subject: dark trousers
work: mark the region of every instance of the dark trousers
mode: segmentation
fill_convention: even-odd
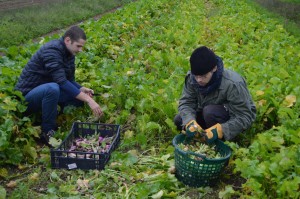
[[[224,105],[209,105],[204,107],[202,112],[197,112],[196,115],[196,120],[199,125],[204,129],[206,129],[218,123],[223,123],[229,120],[229,113],[227,109]],[[174,122],[177,127],[178,130],[184,130],[184,127],[182,123],[182,119],[180,115],[178,114],[177,114],[174,119]]]

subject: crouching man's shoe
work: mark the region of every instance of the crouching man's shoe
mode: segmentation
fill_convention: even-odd
[[[51,146],[49,143],[50,138],[53,137],[56,132],[54,130],[50,130],[47,132],[42,132],[41,136],[41,140],[46,144],[49,146]]]

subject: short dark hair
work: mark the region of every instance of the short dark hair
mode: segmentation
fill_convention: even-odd
[[[70,37],[71,41],[79,41],[81,39],[86,40],[86,35],[84,31],[84,30],[77,26],[73,26],[71,27],[67,30],[63,36],[63,38]]]

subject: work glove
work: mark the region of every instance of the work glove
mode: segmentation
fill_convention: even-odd
[[[184,132],[186,135],[186,136],[191,138],[197,136],[195,135],[199,134],[199,132],[203,131],[199,124],[194,120],[191,120],[191,121],[187,123],[185,127],[186,131]]]
[[[213,142],[218,139],[222,139],[223,138],[223,134],[221,125],[218,122],[217,124],[203,131],[205,131],[204,138],[205,136],[205,141],[209,144],[215,143]]]

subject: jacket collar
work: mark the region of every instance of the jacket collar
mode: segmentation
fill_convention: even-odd
[[[66,43],[65,45],[64,39],[62,36],[59,40],[65,51],[66,56],[69,57],[73,56],[67,48]]]

